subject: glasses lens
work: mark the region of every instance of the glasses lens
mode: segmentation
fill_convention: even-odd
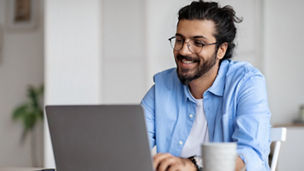
[[[174,38],[170,38],[169,41],[170,41],[170,45],[174,50],[175,48],[175,42],[176,38],[172,37]]]
[[[191,51],[193,53],[200,53],[200,52],[202,49],[204,45],[200,42],[195,40],[190,39],[188,43],[187,41],[186,44],[190,52]],[[175,50],[179,51],[180,50],[183,48],[185,41],[183,38],[175,37],[173,37],[169,39],[171,47]]]
[[[191,52],[199,53],[201,50],[203,46],[204,45],[199,42],[196,42],[196,40],[190,40],[189,42],[189,46],[188,47]]]
[[[179,50],[182,49],[183,43],[184,41],[183,40],[179,38],[174,37],[170,39],[170,43],[171,47],[175,50]]]

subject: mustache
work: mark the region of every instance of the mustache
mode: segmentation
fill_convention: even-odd
[[[200,62],[200,59],[199,58],[195,58],[187,56],[184,56],[179,54],[178,56],[177,54],[177,59],[179,60],[183,60],[183,59],[195,62]]]

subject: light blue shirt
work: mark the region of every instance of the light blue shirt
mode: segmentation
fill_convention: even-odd
[[[264,76],[258,70],[248,63],[228,60],[224,60],[221,64],[216,78],[212,86],[204,92],[203,96],[204,112],[208,124],[209,142],[236,142],[238,155],[242,158],[246,165],[248,171],[260,171],[269,170],[268,161],[268,157],[270,149],[270,120],[271,114],[268,105],[267,95]],[[183,147],[190,133],[196,114],[196,103],[187,86],[183,85],[178,78],[175,67],[159,73],[154,76],[154,84],[144,97],[141,103],[145,111],[146,122],[150,144],[151,148],[157,145],[157,152],[166,153],[170,153],[176,156],[180,156]]]

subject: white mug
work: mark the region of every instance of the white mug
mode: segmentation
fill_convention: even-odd
[[[237,154],[236,150],[237,144],[235,143],[205,143],[203,144],[201,150],[202,148],[203,167],[204,171],[235,171],[235,167]]]

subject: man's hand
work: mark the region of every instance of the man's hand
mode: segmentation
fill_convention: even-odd
[[[196,166],[188,159],[176,157],[168,153],[157,153],[153,158],[153,165],[156,171],[181,171],[185,170],[190,171],[196,171]]]
[[[236,162],[236,166],[235,170],[237,171],[241,171],[246,170],[244,161],[239,157],[237,157]]]

